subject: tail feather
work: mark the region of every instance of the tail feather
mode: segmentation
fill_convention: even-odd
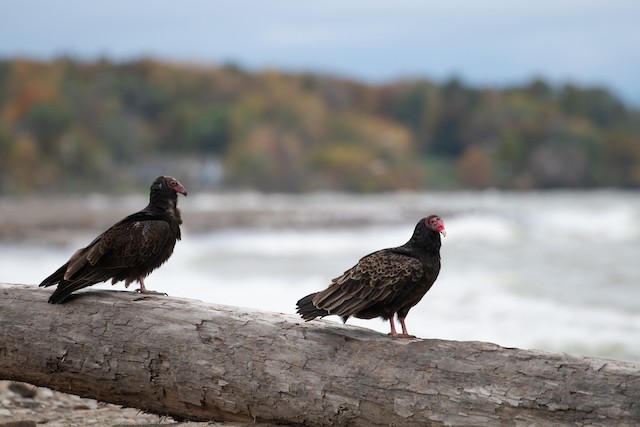
[[[307,321],[315,319],[317,317],[323,317],[331,314],[327,311],[317,307],[313,304],[312,300],[318,293],[314,293],[304,297],[297,302],[297,313],[301,315],[303,319]]]
[[[68,263],[66,263],[53,273],[42,281],[39,285],[41,287],[47,287],[55,285],[63,281],[68,265]]]
[[[48,301],[49,303],[56,304],[61,303],[68,298],[71,293],[88,286],[92,284],[90,281],[78,279],[74,280],[65,280],[64,277],[68,267],[68,263],[66,263],[48,277],[41,282],[39,286],[42,287],[48,287],[56,285],[58,286],[51,295]]]
[[[52,304],[58,304],[63,302],[75,291],[90,285],[91,284],[85,284],[77,281],[73,282],[62,280],[58,286],[55,290],[51,295],[48,302]]]

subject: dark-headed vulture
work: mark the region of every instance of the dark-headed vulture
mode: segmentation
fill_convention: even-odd
[[[405,324],[405,319],[410,309],[418,303],[435,282],[441,268],[440,255],[441,239],[439,234],[446,235],[445,229],[442,219],[436,215],[431,215],[420,220],[408,242],[398,247],[379,250],[364,257],[354,266],[332,281],[328,288],[322,291],[308,295],[297,302],[297,312],[306,320],[332,315],[341,316],[344,323],[351,316],[364,319],[379,317],[389,321],[391,329],[390,335],[394,337],[410,337]],[[402,328],[402,334],[397,333],[394,320],[396,314]]]
[[[161,265],[171,256],[177,240],[181,239],[180,226],[182,220],[177,205],[177,193],[187,196],[187,191],[175,178],[168,176],[161,176],[154,181],[150,189],[150,202],[144,209],[123,219],[98,236],[87,246],[75,252],[67,262],[51,275],[42,281],[40,287],[58,286],[49,299],[49,303],[62,303],[72,293],[80,289],[111,279],[112,284],[123,280],[127,288],[131,282],[138,281],[141,287],[136,292],[158,294],[145,287],[144,278]]]

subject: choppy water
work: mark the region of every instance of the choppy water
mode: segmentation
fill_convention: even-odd
[[[640,362],[640,193],[603,191],[596,192],[512,193],[488,192],[350,196],[344,195],[270,196],[254,194],[189,196],[182,204],[187,225],[190,211],[209,214],[213,217],[236,206],[254,205],[274,214],[280,209],[296,215],[296,227],[250,226],[185,233],[171,260],[148,278],[147,287],[174,295],[214,302],[294,314],[296,300],[325,286],[335,277],[354,264],[361,256],[380,248],[400,245],[408,239],[420,214],[441,213],[448,231],[441,251],[443,266],[438,281],[424,299],[410,313],[406,321],[410,332],[419,336],[445,339],[490,341],[501,345],[599,356]],[[37,283],[69,258],[75,249],[88,243],[95,236],[78,236],[65,248],[48,244],[0,244],[0,282]],[[331,225],[304,226],[304,219],[320,216],[350,219]],[[366,321],[355,319],[348,322],[388,333],[389,324],[378,319]]]

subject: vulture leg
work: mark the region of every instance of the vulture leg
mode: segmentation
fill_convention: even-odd
[[[401,334],[397,333],[395,326],[394,318],[392,316],[389,320],[391,329],[391,333],[387,334],[394,338],[416,338],[415,336],[411,335],[409,335],[405,324],[405,319],[403,318],[399,318],[402,328],[402,332]]]
[[[391,331],[388,335],[392,336],[393,337],[397,337],[398,335],[395,328],[395,324],[393,316],[389,319]]]
[[[405,323],[405,318],[398,317],[402,328],[402,334],[398,334],[397,336],[399,337],[408,338],[415,338],[415,336],[409,334]]]
[[[135,292],[138,292],[144,294],[150,294],[163,295],[167,296],[167,294],[163,292],[161,292],[150,290],[147,289],[144,284],[144,279],[145,278],[141,277],[139,278],[140,288],[135,290]]]

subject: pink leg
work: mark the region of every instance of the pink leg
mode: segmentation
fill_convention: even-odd
[[[400,323],[402,328],[403,335],[406,336],[410,336],[408,333],[405,323],[405,318],[399,318]]]
[[[409,335],[405,324],[405,319],[403,318],[399,318],[400,323],[402,327],[402,333],[400,334],[397,333],[395,326],[394,318],[392,316],[389,320],[391,328],[391,332],[388,335],[392,336],[394,338],[415,338],[415,336]]]
[[[393,337],[394,337],[398,336],[395,326],[394,319],[392,316],[389,320],[391,329],[390,335]]]

